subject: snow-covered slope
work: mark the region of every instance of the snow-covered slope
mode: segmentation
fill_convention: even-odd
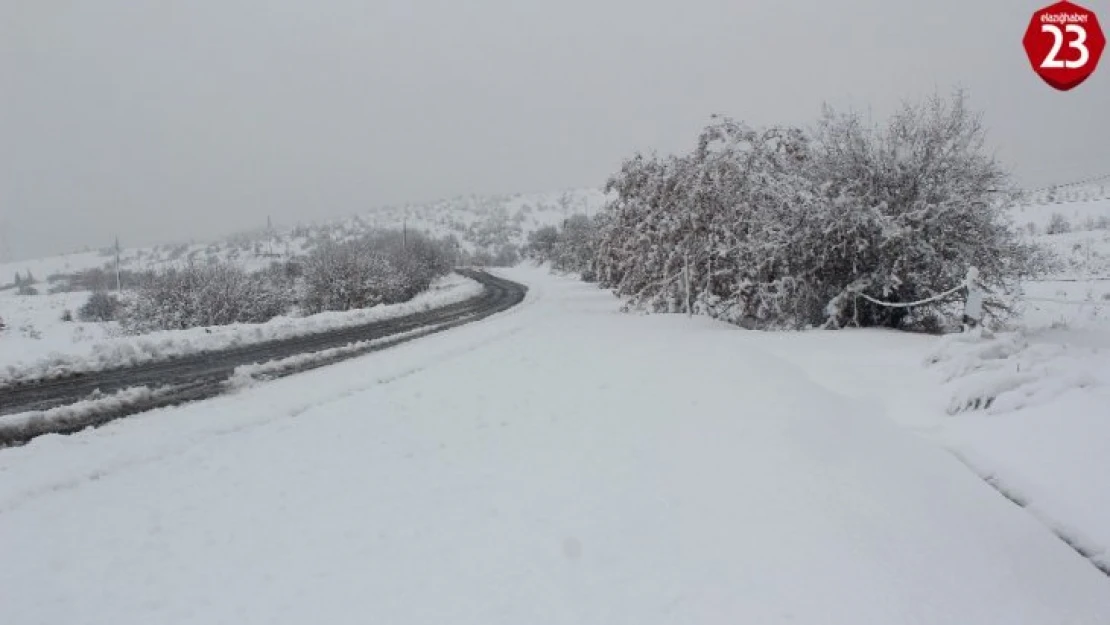
[[[433,202],[381,207],[344,219],[231,234],[223,239],[205,243],[185,243],[142,248],[123,248],[120,263],[124,270],[141,271],[161,268],[191,260],[201,262],[212,260],[235,262],[249,270],[264,268],[274,261],[299,256],[311,246],[313,240],[326,235],[342,239],[357,236],[370,228],[400,229],[405,226],[439,237],[455,236],[464,250],[470,252],[503,244],[522,245],[528,233],[546,225],[555,225],[571,215],[579,213],[596,214],[605,204],[606,196],[600,189],[574,189],[559,192],[457,197]],[[0,263],[0,287],[10,284],[17,273],[24,277],[29,273],[38,281],[39,291],[50,290],[48,277],[99,268],[114,272],[116,255],[112,249],[105,249],[28,260]]]
[[[527,303],[503,315],[379,354],[183,408],[161,410],[71,437],[45,437],[0,454],[0,597],[6,623],[392,623],[629,623],[884,625],[936,623],[1103,625],[1110,621],[1110,581],[1025,511],[1007,501],[950,454],[888,420],[887,405],[842,391],[752,339],[765,336],[699,318],[620,315],[616,300],[595,288],[535,271],[509,272],[532,285]]]
[[[576,189],[561,192],[482,196],[465,196],[429,203],[386,207],[362,214],[344,224],[349,228],[353,223],[398,229],[404,223],[437,236],[455,236],[468,253],[483,249],[491,251],[504,244],[520,246],[526,241],[527,234],[543,226],[562,224],[563,220],[575,214],[595,214],[604,207],[608,197],[599,189]]]

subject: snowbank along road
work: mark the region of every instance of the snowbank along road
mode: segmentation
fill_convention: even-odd
[[[225,390],[225,383],[240,366],[283,359],[309,353],[322,354],[319,358],[302,360],[267,373],[270,378],[314,368],[480,319],[518,304],[524,298],[526,287],[481,271],[459,270],[462,274],[483,284],[483,295],[459,303],[420,313],[349,328],[138,365],[54,379],[25,382],[0,388],[0,445],[18,444],[45,433],[66,433],[153,408],[214,396]],[[95,394],[106,394],[137,387],[157,389],[155,393],[144,395],[137,401],[112,403],[103,408],[94,407],[55,418],[3,419],[4,415],[44,411],[87,399]],[[339,349],[354,344],[356,349]]]
[[[473,324],[381,352],[184,406],[161,409],[68,436],[44,436],[0,454],[0,601],[5,625],[236,623],[559,625],[765,624],[770,625],[1105,625],[1110,622],[1110,580],[1023,510],[1011,504],[948,452],[889,420],[882,406],[850,397],[815,381],[807,371],[761,347],[755,334],[700,317],[622,315],[617,300],[593,287],[523,269],[502,274],[530,286],[523,304]]]

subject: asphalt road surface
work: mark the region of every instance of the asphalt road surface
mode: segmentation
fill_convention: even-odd
[[[228,380],[238,366],[274,361],[296,355],[323,351],[365,341],[376,341],[371,345],[284,368],[269,377],[279,377],[329,364],[474,321],[508,309],[522,301],[527,290],[524,286],[481,271],[457,270],[461,274],[481,282],[485,288],[481,295],[459,303],[424,312],[354,327],[130,366],[56,378],[26,381],[16,385],[0,387],[0,416],[20,413],[50,410],[94,397],[136,387],[158,389],[153,396],[144,400],[49,420],[38,419],[6,427],[0,418],[0,446],[16,445],[47,433],[69,433],[150,409],[211,397],[224,392]]]

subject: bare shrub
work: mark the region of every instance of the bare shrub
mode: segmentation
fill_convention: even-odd
[[[304,294],[302,305],[306,312],[339,311],[371,307],[377,305],[401,300],[404,287],[400,271],[383,255],[377,252],[364,240],[338,242],[327,240],[317,245],[304,264]]]
[[[450,271],[453,264],[453,243],[443,240],[433,240],[419,233],[390,230],[376,230],[358,238],[342,241],[322,239],[316,241],[313,250],[303,263],[304,295],[301,303],[306,312],[335,311],[355,309],[406,301],[430,286],[432,280]]]
[[[1071,224],[1064,215],[1058,212],[1054,212],[1050,218],[1049,224],[1046,227],[1045,233],[1051,235],[1069,233],[1072,229]]]
[[[87,301],[78,311],[78,317],[81,321],[92,322],[104,322],[116,320],[123,306],[119,298],[105,291],[97,291],[92,293]]]
[[[149,275],[138,288],[133,299],[126,308],[121,321],[125,330],[136,333],[158,330],[181,329],[193,327],[226,325],[236,323],[261,323],[285,313],[291,305],[288,292],[275,286],[262,275],[245,273],[241,268],[225,263],[216,262],[204,264],[189,264],[181,268],[171,268]]]

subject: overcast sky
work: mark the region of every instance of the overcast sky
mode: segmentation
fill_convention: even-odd
[[[872,109],[879,117],[902,99],[963,85],[986,116],[993,146],[1024,184],[1039,185],[1110,173],[1110,67],[1104,67],[1074,92],[1056,93],[1032,73],[1020,42],[1030,15],[1044,0],[769,2],[734,0],[266,0],[0,0],[0,222],[7,224],[8,255],[16,258],[107,244],[117,232],[127,246],[205,237],[263,224],[269,214],[279,224],[318,220],[397,202],[427,200],[458,194],[553,190],[601,184],[636,149],[686,150],[711,113],[720,112],[757,124],[812,121],[823,103]],[[1090,4],[1109,25],[1110,5]]]

